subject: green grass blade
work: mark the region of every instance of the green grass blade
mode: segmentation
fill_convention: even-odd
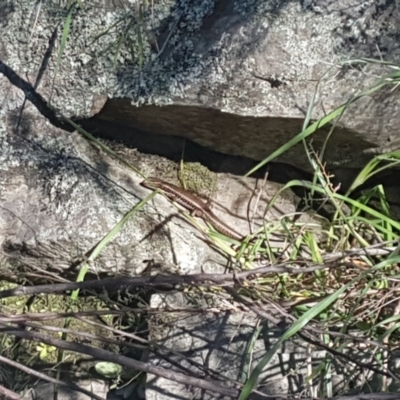
[[[88,262],[92,261],[97,258],[106,245],[117,235],[125,224],[132,216],[134,214],[140,209],[158,193],[158,191],[154,191],[144,199],[138,203],[118,222],[112,230],[108,232],[106,236],[99,242],[91,252],[88,258]]]
[[[51,99],[54,87],[56,77],[60,66],[61,60],[65,50],[72,20],[73,11],[74,11],[76,3],[74,2],[69,8],[66,20],[64,24],[63,30],[61,38],[60,47],[57,57],[56,65],[52,82],[50,94],[49,99],[49,104],[51,101]]]
[[[360,274],[345,285],[324,299],[306,312],[283,334],[277,342],[267,353],[255,368],[250,377],[244,386],[239,396],[238,400],[245,400],[249,397],[256,385],[260,375],[265,367],[279,349],[283,342],[291,338],[304,327],[308,323],[326,309],[334,302],[349,288],[350,288],[359,281],[372,272],[389,267],[400,262],[400,256],[396,256],[385,260],[375,266],[368,271]]]
[[[400,223],[394,220],[374,209],[355,200],[340,194],[334,192],[333,197],[336,199],[344,202],[349,204],[354,207],[370,215],[371,216],[383,221],[391,226],[391,230],[393,228],[400,231]],[[309,182],[305,181],[293,180],[284,186],[274,197],[274,198],[278,196],[284,190],[291,187],[296,186],[304,187],[308,189],[312,189],[316,192],[321,194],[325,194],[325,190],[323,188],[313,185]],[[389,234],[391,232],[386,232]]]
[[[312,124],[292,139],[279,148],[249,171],[245,176],[250,176],[256,171],[282,154],[298,143],[316,132],[320,128],[324,126],[343,114],[347,107],[362,97],[371,95],[383,87],[389,84],[393,74],[382,78],[376,82],[373,86],[363,91],[344,104]]]
[[[67,117],[63,116],[63,119],[70,124],[83,136],[90,142],[95,144],[108,154],[116,159],[142,177],[145,178],[145,176],[139,170],[134,167],[123,158],[121,157],[115,152],[103,143],[81,127],[73,121]]]
[[[353,281],[342,287],[334,293],[323,300],[300,317],[280,338],[277,342],[267,353],[255,368],[250,377],[244,386],[239,396],[238,400],[245,400],[249,397],[256,385],[260,375],[265,367],[279,349],[284,341],[288,340],[304,327],[308,322],[314,318],[328,307],[339,298],[341,294],[345,292],[345,290],[353,284]]]

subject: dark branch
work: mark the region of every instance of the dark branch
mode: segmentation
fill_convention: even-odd
[[[62,349],[88,355],[94,358],[116,363],[123,366],[152,374],[169,380],[196,387],[206,390],[237,398],[239,393],[238,389],[230,388],[222,385],[216,381],[208,381],[201,379],[184,375],[172,370],[168,370],[124,356],[112,353],[104,350],[73,342],[69,342],[51,337],[37,332],[23,330],[1,324],[1,327],[6,328],[4,332],[21,338],[45,343],[52,346]]]
[[[330,267],[340,267],[340,263],[326,265],[318,265],[307,267],[291,267],[286,265],[268,266],[245,271],[234,274],[202,274],[180,275],[164,275],[160,274],[153,276],[136,277],[130,278],[125,277],[121,278],[108,278],[100,280],[93,280],[82,282],[77,282],[32,286],[34,287],[27,287],[21,286],[13,289],[5,290],[0,292],[0,299],[8,297],[23,295],[29,295],[41,293],[54,293],[75,290],[99,290],[103,289],[114,290],[118,290],[131,289],[140,287],[147,288],[156,288],[162,290],[170,290],[175,289],[179,286],[187,286],[191,285],[204,286],[231,286],[240,285],[240,281],[255,279],[257,275],[261,275],[273,273],[282,273],[287,272],[293,274],[297,274],[309,272]]]
[[[9,67],[0,60],[0,71],[13,85],[17,87],[23,91],[27,99],[32,102],[32,103],[45,118],[46,118],[55,126],[70,132],[72,132],[76,129],[71,125],[62,121],[58,118],[54,110],[50,107],[46,101],[28,82],[23,79]]]

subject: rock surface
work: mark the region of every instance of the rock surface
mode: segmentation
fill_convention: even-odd
[[[170,0],[155,4],[153,9],[142,9],[134,2],[108,2],[73,10],[67,45],[61,62],[57,63],[58,46],[54,48],[40,88],[63,113],[77,117],[90,115],[99,110],[104,101],[99,95],[107,96],[111,99],[101,117],[139,128],[145,126],[154,131],[185,136],[222,152],[261,159],[267,156],[298,133],[319,79],[324,78],[318,88],[313,117],[318,117],[347,101],[353,94],[375,81],[382,71],[368,67],[337,67],[333,65],[350,58],[381,58],[396,61],[400,56],[399,44],[396,38],[400,12],[392,1],[363,1],[343,0],[336,2],[322,0],[295,2],[285,0],[263,1],[214,0],[180,1]],[[360,100],[346,112],[328,144],[325,159],[332,168],[360,168],[374,154],[398,148],[399,101],[395,92],[385,91]],[[5,17],[1,23],[5,33],[0,46],[0,57],[18,72],[34,79],[37,75],[51,35],[58,22],[65,22],[66,10],[54,5],[37,9],[35,2],[12,2],[2,10]],[[306,170],[310,169],[302,146],[296,146],[279,159]],[[313,148],[319,150],[326,137],[326,131],[314,135]],[[131,102],[135,104],[175,105],[175,108],[133,108]],[[12,97],[7,100],[6,108],[12,108],[16,100]],[[237,116],[262,117],[262,119],[241,118]],[[30,23],[26,26],[26,15]]]
[[[54,279],[77,274],[80,260],[121,220],[126,213],[150,192],[139,185],[142,179],[89,143],[76,132],[66,132],[51,126],[28,102],[18,125],[19,114],[10,112],[0,120],[0,197],[1,277],[19,282],[27,277],[31,282],[42,283],[43,276]],[[121,231],[94,262],[90,264],[91,272],[101,276],[110,275],[125,275],[134,276],[144,273],[150,259],[163,273],[223,272],[228,260],[207,244],[203,236],[197,229],[186,222],[181,213],[161,196],[157,195],[151,203],[132,216]],[[252,199],[254,206],[250,207],[252,228],[257,227],[257,221],[264,216],[263,210],[277,190],[277,185],[266,181],[256,200],[252,197],[254,193],[254,179],[250,178],[238,180],[228,176],[217,179],[217,197],[215,201],[215,212],[238,230],[246,234],[250,224],[245,221],[247,199]],[[142,156],[138,152],[116,146],[115,150],[144,173],[160,176],[161,170],[167,179],[176,173],[176,165],[155,156]],[[278,221],[281,215],[294,213],[296,197],[288,194],[279,198],[266,220]],[[190,334],[196,336],[196,326],[192,324]]]
[[[53,127],[30,105],[25,108],[19,126],[17,113],[10,113],[1,119],[0,186],[1,206],[0,217],[1,244],[4,258],[19,265],[28,265],[32,268],[44,268],[61,273],[69,271],[86,254],[142,199],[152,192],[139,185],[143,178],[90,144],[76,132],[69,133]],[[147,268],[146,260],[154,260],[164,265],[175,265],[182,273],[199,272],[203,264],[225,265],[226,261],[223,257],[209,247],[203,235],[185,221],[181,211],[167,202],[162,196],[158,195],[152,202],[157,206],[154,213],[148,205],[136,212],[92,266],[94,272],[98,273],[136,276]],[[234,177],[220,177],[217,185],[224,186],[223,195],[218,195],[215,212],[228,224],[235,225],[244,236],[249,232],[249,220],[246,214],[246,206],[254,194],[254,179],[248,178],[235,183]],[[169,179],[177,174],[176,165],[159,157],[142,155],[134,150],[120,148],[119,154],[143,173]],[[280,186],[266,181],[257,204],[257,221],[264,217],[262,211]],[[279,216],[295,212],[295,196],[283,196],[277,202],[271,218],[279,220]],[[6,272],[14,277],[19,274],[11,269]]]
[[[43,276],[54,279],[78,274],[79,263],[139,201],[152,192],[140,186],[142,178],[91,144],[76,132],[67,132],[50,125],[28,101],[22,114],[11,111],[0,119],[0,195],[1,277],[19,282],[27,277],[31,282],[42,283]],[[139,210],[127,222],[119,234],[104,249],[96,260],[90,264],[91,272],[99,276],[112,275],[136,276],[144,273],[150,259],[162,273],[224,272],[228,260],[207,244],[203,234],[183,218],[182,213],[158,194],[150,204]],[[265,214],[266,207],[281,186],[267,181],[256,183],[253,178],[238,178],[225,175],[217,177],[212,207],[218,216],[244,234],[257,229],[262,221],[279,224],[279,219],[295,212],[297,199],[290,192],[278,197],[270,212]],[[113,148],[118,154],[146,175],[155,175],[171,181],[178,171],[175,164],[156,156],[146,156],[120,145]],[[188,329],[187,335],[198,336],[195,322]],[[2,87],[8,86],[2,76]],[[153,323],[152,329],[157,330],[157,325]],[[217,329],[220,321],[215,321]]]
[[[392,1],[372,1],[356,2],[352,0],[299,2],[279,1],[198,0],[194,2],[169,0],[154,4],[152,9],[143,9],[136,3],[103,2],[103,7],[85,5],[84,9],[75,9],[62,61],[57,63],[60,38],[67,11],[51,3],[38,10],[33,2],[12,2],[1,10],[5,16],[1,23],[5,33],[1,42],[0,55],[12,68],[34,80],[38,73],[52,33],[59,22],[58,37],[40,88],[63,113],[77,117],[91,115],[100,109],[104,101],[101,96],[112,98],[102,114],[102,118],[159,132],[185,136],[222,152],[262,159],[297,134],[319,80],[332,67],[319,86],[313,116],[318,117],[342,104],[363,87],[370,85],[383,70],[366,67],[337,67],[333,65],[353,57],[383,58],[395,61],[400,58],[399,44],[396,35],[400,13]],[[399,121],[399,100],[394,92],[385,91],[362,99],[347,111],[329,142],[324,158],[331,167],[361,168],[372,155],[400,147],[396,127]],[[310,168],[302,146],[296,146],[279,159],[306,170]],[[176,104],[175,108],[131,108],[131,104]],[[326,131],[315,135],[313,143],[315,150],[319,150],[326,137]],[[7,95],[7,109],[18,103]],[[264,118],[260,119],[247,118],[239,119],[238,115]],[[26,15],[30,18],[30,29],[26,29]],[[126,98],[123,103],[115,98]]]
[[[332,67],[319,86],[313,116],[318,117],[347,101],[353,94],[375,81],[382,69],[332,66],[351,57],[382,57],[397,61],[400,57],[398,34],[399,13],[393,1],[314,0],[301,2],[282,1],[167,0],[156,4],[152,10],[140,8],[137,3],[104,1],[99,5],[73,9],[67,45],[59,61],[60,40],[68,13],[66,9],[47,2],[15,1],[0,6],[1,20],[0,58],[20,74],[27,77],[47,99],[65,115],[82,118],[99,113],[97,121],[123,124],[138,131],[181,136],[221,152],[259,161],[298,134],[319,79]],[[66,133],[51,126],[29,105],[17,130],[18,110],[25,97],[1,76],[0,139],[0,231],[2,254],[2,276],[14,280],[39,273],[77,273],[74,267],[123,217],[136,203],[150,193],[139,185],[140,178],[86,142],[78,133]],[[201,269],[221,271],[227,261],[204,242],[204,237],[160,196],[155,196],[152,208],[137,212],[91,266],[94,274],[137,275],[145,270],[150,259],[167,268],[173,267],[184,273],[197,272]],[[324,158],[343,182],[373,155],[398,148],[399,102],[395,92],[386,91],[362,99],[346,112],[328,143]],[[137,152],[126,150],[124,154],[143,172],[174,171],[175,166],[160,158],[142,157]],[[245,234],[247,227],[224,211],[234,209],[232,203],[241,193],[222,190],[217,192],[221,215]],[[310,171],[302,146],[295,146],[278,160]],[[217,341],[218,330],[223,328],[224,317],[210,315],[209,336]],[[313,149],[319,151],[329,131],[324,130],[313,137]],[[282,198],[282,214],[294,212],[293,202]],[[289,391],[288,387],[269,384],[271,395]],[[214,352],[216,361],[232,362],[223,354],[229,347]],[[218,183],[221,187],[239,182],[228,177]],[[260,357],[268,347],[259,342],[256,349]],[[194,317],[191,335],[199,335],[196,331],[199,321]],[[232,338],[232,326],[219,337]],[[200,350],[192,358],[202,360],[206,353]],[[247,180],[245,194],[255,181]],[[255,320],[245,322],[254,330]],[[243,350],[243,342],[237,345],[238,353]],[[278,369],[278,358],[271,367]],[[126,33],[120,47],[121,32]],[[162,338],[167,342],[172,339],[166,335]]]

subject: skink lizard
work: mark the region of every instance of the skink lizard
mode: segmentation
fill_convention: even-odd
[[[161,189],[169,199],[179,204],[191,212],[193,216],[198,217],[209,223],[219,232],[230,238],[240,241],[243,239],[243,235],[241,235],[234,230],[217,217],[203,201],[195,195],[184,189],[155,177],[149,177],[148,179],[141,182],[141,186],[151,189]]]

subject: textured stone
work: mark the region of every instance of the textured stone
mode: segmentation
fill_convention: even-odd
[[[313,116],[319,117],[348,100],[354,94],[374,82],[385,69],[371,66],[338,66],[345,59],[366,57],[398,60],[400,56],[399,44],[396,38],[399,14],[394,2],[342,0],[338,2],[319,0],[309,2],[263,1],[169,0],[155,3],[153,8],[139,10],[137,2],[107,3],[104,7],[87,5],[74,12],[68,41],[61,62],[57,65],[57,45],[54,49],[39,90],[52,97],[52,101],[64,114],[76,116],[91,115],[96,96],[100,93],[109,97],[129,99],[125,104],[111,102],[103,116],[138,128],[151,122],[154,130],[185,136],[222,152],[247,156],[254,159],[263,159],[298,133],[317,84],[320,78]],[[333,170],[340,174],[343,168],[359,168],[374,154],[398,148],[399,102],[395,94],[385,91],[365,98],[349,108],[329,141],[325,159]],[[40,9],[30,1],[11,2],[1,23],[5,30],[1,46],[6,62],[20,74],[26,74],[33,80],[37,74],[52,32],[59,20],[65,21],[66,11],[55,5],[46,4]],[[296,146],[279,159],[303,169],[311,169],[302,146]],[[174,109],[151,109],[151,121],[144,110],[137,110],[131,104],[171,104],[195,107],[178,109],[179,118],[174,117]],[[317,152],[326,138],[327,130],[313,137],[313,147]],[[208,108],[236,115],[265,118],[259,119],[240,119],[228,114],[219,115]],[[14,96],[10,96],[8,109],[15,104]],[[171,113],[172,123],[162,117]],[[115,44],[123,37],[120,48]],[[26,29],[26,15],[30,22]]]

